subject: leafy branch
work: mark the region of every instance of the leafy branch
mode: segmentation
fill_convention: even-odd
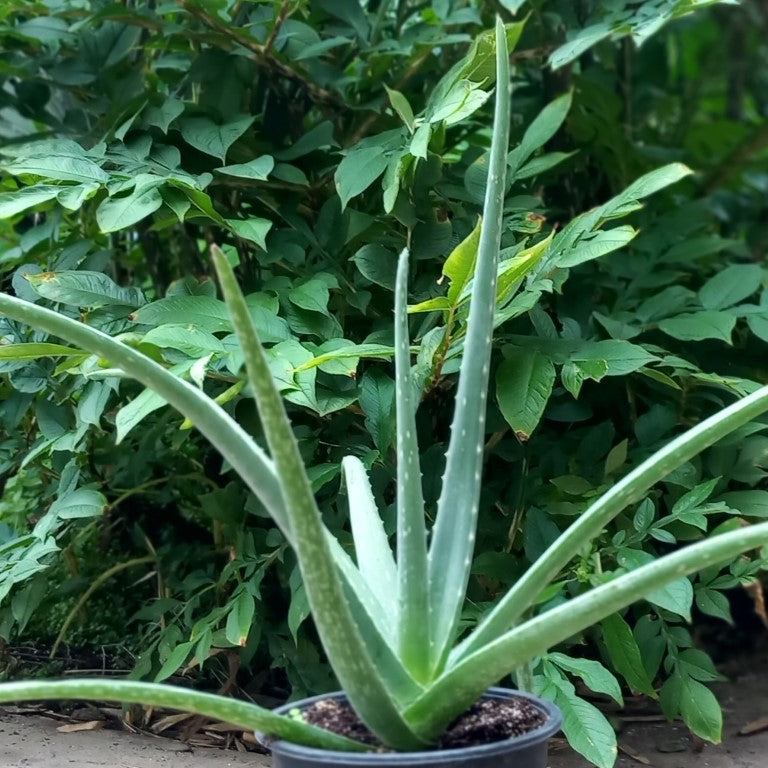
[[[213,15],[191,0],[179,0],[179,5],[209,28],[217,32],[230,42],[231,47],[241,46],[252,54],[251,59],[260,67],[299,86],[311,101],[317,105],[338,110],[346,109],[347,105],[340,97],[310,81],[306,76],[289,66],[277,57],[272,50],[274,39],[263,45],[249,35],[227,24]],[[282,25],[284,18],[279,16],[275,26]]]

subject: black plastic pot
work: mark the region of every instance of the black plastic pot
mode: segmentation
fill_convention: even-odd
[[[281,740],[270,741],[267,745],[272,751],[272,768],[319,768],[327,766],[345,768],[386,766],[386,768],[406,768],[416,766],[443,766],[447,768],[547,768],[548,740],[561,728],[562,714],[554,704],[529,694],[501,688],[491,688],[484,698],[501,698],[521,697],[528,700],[547,716],[547,721],[537,729],[521,736],[480,746],[447,750],[400,753],[354,753],[324,750],[302,746]],[[306,699],[286,705],[275,711],[285,713],[295,708],[304,709],[319,700],[328,698],[343,699],[344,693],[333,693]]]

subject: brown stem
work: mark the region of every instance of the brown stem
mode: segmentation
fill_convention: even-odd
[[[277,16],[272,30],[264,45],[264,53],[269,54],[284,23],[290,14],[290,7],[292,0],[283,0]]]
[[[486,443],[483,451],[484,457],[484,461],[486,461],[500,441],[504,438],[509,431],[509,427],[505,427],[493,433]]]
[[[521,473],[520,486],[515,505],[512,521],[508,530],[506,547],[505,545],[505,551],[510,552],[512,551],[517,533],[520,530],[525,512],[525,499],[529,465],[526,453],[524,453],[521,466]]]
[[[179,4],[192,15],[212,30],[216,31],[234,44],[241,46],[253,54],[252,60],[259,66],[298,85],[305,93],[311,101],[318,105],[329,107],[337,110],[346,108],[344,102],[335,94],[306,79],[303,75],[290,67],[275,56],[265,45],[260,43],[249,35],[228,25],[189,0],[179,0]]]

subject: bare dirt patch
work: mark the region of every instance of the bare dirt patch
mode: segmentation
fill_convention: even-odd
[[[57,730],[61,722],[37,715],[4,714],[0,710],[0,767],[5,768],[228,768],[232,766],[248,766],[252,768],[267,768],[269,763],[262,755],[210,748],[195,748],[181,742],[166,738],[146,736],[113,730],[97,730],[62,733]]]

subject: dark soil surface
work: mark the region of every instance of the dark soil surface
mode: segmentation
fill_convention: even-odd
[[[544,724],[546,716],[524,698],[490,699],[478,702],[452,724],[439,741],[440,749],[454,749],[481,745],[499,741],[534,730]],[[304,711],[304,718],[310,723],[342,735],[373,745],[380,744],[348,705],[333,699],[323,699]]]

